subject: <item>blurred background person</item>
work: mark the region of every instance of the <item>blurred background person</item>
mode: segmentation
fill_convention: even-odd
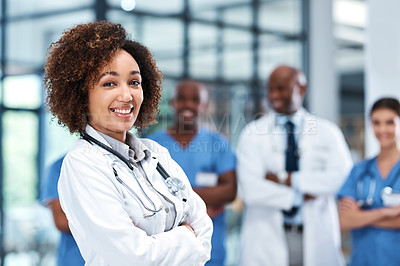
[[[161,130],[149,136],[149,137],[168,149],[172,157],[183,169],[187,175],[195,191],[205,202],[207,206],[207,211],[213,222],[213,229],[211,259],[206,265],[224,265],[226,255],[225,246],[226,220],[224,209],[226,204],[230,203],[235,199],[237,186],[235,169],[236,167],[236,158],[228,141],[225,137],[220,134],[201,126],[201,116],[205,114],[208,102],[208,92],[204,84],[193,80],[182,80],[177,85],[170,103],[174,111],[173,125],[165,130]]]
[[[400,265],[400,164],[400,152],[399,148],[400,134],[400,102],[394,98],[381,98],[374,103],[370,112],[370,118],[373,131],[380,147],[378,155],[359,163],[354,166],[348,178],[338,194],[340,223],[342,230],[350,230],[352,247],[350,262],[350,266],[371,266],[380,265],[391,266]]]
[[[307,112],[302,106],[307,86],[305,77],[302,71],[291,66],[281,65],[274,69],[270,75],[267,86],[267,98],[271,112],[247,125],[241,134],[237,148],[238,164],[238,178],[245,207],[242,224],[242,243],[240,265],[300,266],[344,265],[344,259],[341,250],[339,223],[334,195],[342,184],[352,164],[350,153],[340,129],[332,123]]]
[[[62,162],[65,156],[62,156],[49,167],[47,174],[42,185],[41,201],[44,206],[49,207],[52,213],[54,222],[56,227],[61,233],[59,244],[57,251],[57,266],[83,266],[85,263],[81,255],[78,247],[73,237],[69,228],[68,221],[60,205],[59,197],[57,188]]]

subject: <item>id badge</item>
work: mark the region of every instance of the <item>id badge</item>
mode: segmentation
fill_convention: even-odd
[[[384,206],[388,207],[393,206],[400,205],[400,191],[395,191],[390,187],[385,187],[382,191],[382,195],[381,195],[383,202]]]
[[[217,185],[218,183],[218,176],[216,173],[210,172],[198,172],[195,178],[195,182],[196,186],[207,187],[212,187]]]

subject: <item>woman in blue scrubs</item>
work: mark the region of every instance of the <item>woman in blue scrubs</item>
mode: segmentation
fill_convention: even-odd
[[[398,100],[393,98],[383,98],[374,103],[370,115],[373,132],[380,146],[380,152],[376,157],[360,162],[354,166],[346,182],[338,193],[339,202],[339,214],[341,230],[351,230],[352,252],[350,258],[350,266],[387,265],[400,265],[400,193],[400,172],[400,152],[399,148],[400,134],[400,104]]]

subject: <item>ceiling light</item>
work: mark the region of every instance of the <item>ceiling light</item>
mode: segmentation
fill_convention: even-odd
[[[136,6],[136,0],[122,0],[121,3],[121,8],[125,11],[132,11]]]

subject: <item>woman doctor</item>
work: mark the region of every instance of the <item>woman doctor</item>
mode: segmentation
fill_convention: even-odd
[[[355,165],[345,183],[338,194],[340,200],[339,207],[340,224],[343,230],[351,229],[352,250],[350,261],[350,266],[386,265],[400,265],[400,197],[400,171],[400,152],[399,148],[400,132],[400,103],[395,98],[382,98],[373,104],[370,114],[373,132],[380,145],[380,152],[376,157],[363,161]]]
[[[81,137],[65,158],[63,163],[58,187],[61,205],[69,221],[69,225],[87,265],[113,265],[117,266],[132,265],[203,265],[210,257],[212,226],[211,219],[207,216],[204,202],[193,191],[183,171],[171,158],[166,149],[148,139],[140,139],[128,132],[133,126],[139,130],[155,121],[155,115],[161,96],[161,85],[162,75],[158,70],[149,50],[140,44],[128,39],[121,25],[102,21],[78,25],[64,32],[62,37],[50,47],[45,68],[45,85],[48,93],[47,100],[48,107],[59,123],[68,127],[71,133],[80,133]]]

